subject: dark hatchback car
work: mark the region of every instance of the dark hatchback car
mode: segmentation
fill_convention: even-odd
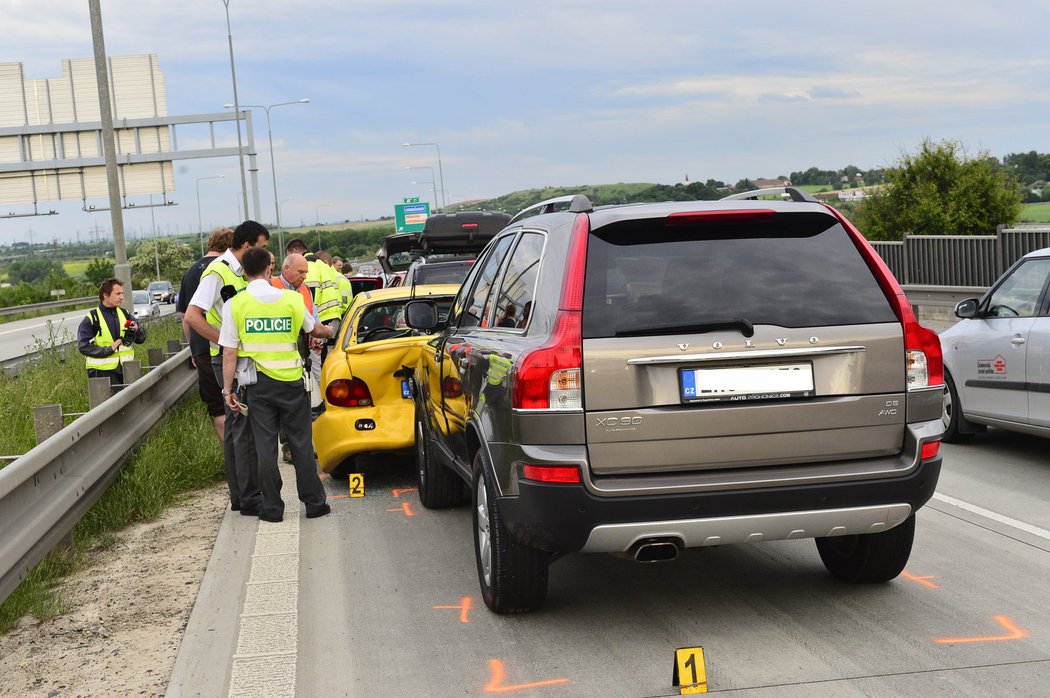
[[[408,304],[408,325],[435,334],[414,373],[419,497],[427,508],[454,506],[471,497],[476,561],[483,598],[492,610],[503,613],[535,609],[547,596],[549,562],[568,552],[617,552],[645,562],[674,559],[682,548],[814,537],[822,560],[833,576],[849,582],[879,582],[897,577],[911,553],[916,511],[932,497],[940,470],[942,363],[937,335],[919,325],[893,276],[856,229],[836,211],[791,188],[743,194],[733,200],[593,207],[584,196],[543,204],[519,214],[483,251],[445,318],[426,300]],[[793,200],[749,199],[773,193]]]

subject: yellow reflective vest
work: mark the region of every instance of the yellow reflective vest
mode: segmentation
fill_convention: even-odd
[[[303,365],[296,343],[305,315],[305,305],[299,293],[284,289],[279,299],[272,303],[264,303],[258,300],[250,293],[240,293],[232,300],[231,312],[239,337],[238,357],[251,357],[255,362],[257,369],[275,380],[286,382],[301,380]]]
[[[201,279],[210,273],[219,275],[221,282],[221,287],[231,286],[237,295],[246,288],[247,282],[244,277],[233,272],[228,263],[220,258],[218,258],[207,266],[202,274]],[[217,329],[221,328],[221,313],[224,301],[214,305],[206,312],[206,320],[213,327]],[[210,351],[211,356],[218,356],[220,352],[217,344],[211,342]]]
[[[112,355],[105,357],[85,357],[87,369],[111,371],[116,369],[125,362],[134,359],[134,348],[122,344]],[[111,347],[116,340],[112,335],[107,323],[96,307],[90,311],[88,315],[93,325],[97,325],[99,329],[94,339],[96,345],[102,347]],[[119,305],[116,309],[119,327],[123,328],[129,317]]]
[[[312,291],[319,321],[324,322],[341,317],[343,308],[341,296],[336,278],[338,274],[333,268],[310,253],[307,257],[308,263],[308,271],[304,281],[305,285]]]

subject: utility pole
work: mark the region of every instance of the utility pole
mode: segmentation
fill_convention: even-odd
[[[128,261],[124,232],[116,158],[116,151],[113,126],[113,117],[100,6],[100,0],[89,0],[89,6],[101,121],[102,125],[101,132],[105,158],[111,219],[112,223],[115,255],[115,277],[121,281],[126,289],[131,290],[131,270]],[[123,308],[129,313],[133,310],[132,293],[127,293],[124,298]]]

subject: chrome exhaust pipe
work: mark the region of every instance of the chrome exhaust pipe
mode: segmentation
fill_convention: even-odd
[[[631,554],[634,560],[640,563],[652,563],[670,561],[677,559],[681,545],[675,539],[654,539],[640,542],[632,546]]]

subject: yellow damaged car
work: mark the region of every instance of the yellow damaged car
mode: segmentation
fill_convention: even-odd
[[[422,350],[430,337],[418,333],[407,326],[404,319],[405,305],[409,300],[426,298],[437,302],[439,314],[446,314],[459,288],[458,283],[380,289],[356,295],[345,316],[334,346],[330,349],[322,370],[320,386],[324,410],[313,423],[313,440],[321,469],[334,477],[343,477],[355,467],[355,460],[363,455],[412,449],[414,445],[414,403],[410,388],[411,371],[417,364]]]

